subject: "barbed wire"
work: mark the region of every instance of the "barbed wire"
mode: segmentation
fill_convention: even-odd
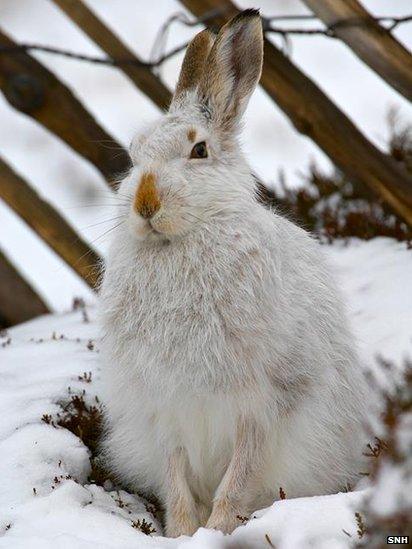
[[[188,42],[176,47],[164,54],[164,50],[168,33],[172,24],[177,22],[189,27],[192,27],[207,23],[218,15],[222,15],[225,9],[217,8],[196,19],[190,19],[184,12],[179,12],[171,16],[161,27],[155,39],[150,56],[151,61],[144,61],[134,58],[116,58],[96,56],[78,53],[61,48],[34,43],[26,42],[11,46],[0,46],[0,54],[10,54],[27,53],[32,51],[52,54],[71,59],[109,66],[136,66],[156,70],[165,62],[186,49]],[[273,22],[302,21],[308,21],[319,20],[315,15],[285,15],[281,16],[261,16],[264,34],[272,33],[280,36],[284,40],[286,49],[290,47],[289,37],[293,35],[300,36],[309,36],[318,35],[330,38],[339,38],[336,34],[336,30],[345,27],[369,25],[367,20],[360,18],[351,18],[338,21],[323,28],[285,28],[271,25]],[[390,16],[374,17],[373,21],[383,26],[389,32],[395,30],[398,26],[412,21],[412,15],[398,17]]]
[[[283,34],[288,35],[292,34],[297,35],[323,35],[330,38],[339,38],[334,32],[340,28],[359,26],[357,27],[368,26],[369,22],[362,18],[349,18],[335,22],[322,29],[315,28],[313,29],[307,29],[293,28],[285,29],[278,27],[274,27],[263,18],[263,26],[264,32],[272,32],[283,35]],[[412,21],[412,15],[397,17],[390,16],[386,17],[380,17],[372,18],[374,23],[382,24],[386,30],[390,32],[400,25]],[[300,20],[300,16],[297,16],[296,20]],[[307,17],[312,19],[312,15]],[[388,26],[383,25],[387,22]]]
[[[21,43],[14,46],[0,46],[0,54],[7,54],[26,53],[33,51],[48,53],[67,58],[82,61],[86,61],[91,63],[112,66],[124,66],[129,65],[150,68],[156,68],[165,62],[165,61],[181,52],[187,47],[187,43],[175,48],[154,62],[147,62],[139,60],[135,58],[121,58],[101,57],[84,54],[76,53],[69,50],[33,43]]]

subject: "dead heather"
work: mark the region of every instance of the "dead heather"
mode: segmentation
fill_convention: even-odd
[[[128,487],[119,485],[118,479],[114,478],[109,471],[104,468],[98,458],[99,443],[102,436],[103,424],[103,412],[101,403],[98,397],[91,398],[85,391],[75,392],[69,386],[67,399],[60,401],[61,411],[53,415],[45,414],[41,417],[42,421],[56,428],[60,427],[67,429],[80,438],[90,451],[91,471],[88,480],[91,483],[104,487],[108,482],[113,486],[118,486],[128,491]],[[148,535],[156,532],[152,523],[144,519],[132,521],[132,527]],[[155,498],[146,497],[146,510],[161,521],[162,515],[159,504]],[[70,475],[61,475],[53,478],[52,490],[63,481],[70,479]],[[78,376],[78,380],[88,384],[92,382],[92,372],[85,372],[82,376]],[[124,502],[119,495],[115,502],[121,508],[127,507],[128,504]],[[129,490],[130,494],[134,492]]]
[[[374,488],[371,495],[366,501],[363,508],[356,518],[359,538],[358,547],[366,547],[371,549],[383,547],[388,534],[403,536],[412,534],[412,507],[410,495],[410,488],[412,484],[412,362],[405,362],[402,376],[395,384],[393,389],[381,391],[384,406],[381,418],[381,437],[375,439],[375,443],[369,445],[366,454],[371,458],[369,478]],[[386,361],[380,361],[389,378],[397,378],[396,368]]]
[[[390,208],[367,188],[358,182],[352,182],[343,174],[337,170],[329,174],[322,173],[313,163],[309,168],[307,174],[302,176],[302,186],[294,189],[288,187],[283,175],[279,174],[279,183],[274,190],[258,185],[258,195],[261,201],[314,234],[322,242],[329,243],[336,239],[346,239],[353,237],[368,240],[377,237],[389,237],[402,242],[406,242],[407,247],[412,248],[412,228],[407,226]],[[412,173],[412,124],[401,123],[396,111],[391,111],[388,116],[389,131],[390,135],[387,148],[390,155]]]
[[[67,429],[81,439],[91,452],[91,464],[92,468],[89,480],[99,485],[103,485],[106,480],[110,480],[110,476],[108,472],[103,470],[96,460],[98,450],[98,446],[102,431],[103,418],[102,415],[102,406],[97,396],[92,400],[88,398],[85,391],[75,393],[68,387],[68,395],[66,400],[59,402],[62,410],[53,416],[49,414],[44,414],[41,419],[44,422],[55,427],[62,427]],[[87,383],[91,383],[91,372],[79,376],[79,380]]]
[[[153,527],[153,524],[147,521],[143,518],[144,519],[139,519],[131,522],[131,526],[136,529],[145,534],[146,535],[150,535],[157,532],[156,531]]]

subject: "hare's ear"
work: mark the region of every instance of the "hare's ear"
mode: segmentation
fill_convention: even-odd
[[[209,30],[205,29],[197,34],[188,45],[174,95],[171,103],[170,110],[178,108],[184,101],[190,91],[195,90],[200,80],[204,70],[206,62],[213,45],[215,36]]]
[[[198,98],[213,121],[221,124],[223,128],[228,129],[232,128],[240,118],[244,111],[251,95],[257,85],[261,75],[263,59],[263,36],[261,19],[258,10],[247,9],[236,16],[221,28],[209,55],[198,89]]]

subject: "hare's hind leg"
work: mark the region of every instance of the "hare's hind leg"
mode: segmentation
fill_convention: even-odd
[[[167,492],[166,503],[166,535],[169,537],[177,537],[181,535],[191,535],[199,528],[200,524],[195,502],[187,481],[189,466],[187,453],[184,448],[179,447],[174,450],[170,456],[168,464],[166,487]]]
[[[232,458],[215,495],[212,512],[205,527],[220,530],[226,533],[231,533],[241,522],[238,517],[249,513],[250,497],[255,491],[264,459],[264,450],[266,437],[263,429],[253,419],[239,419],[237,427],[236,439]]]

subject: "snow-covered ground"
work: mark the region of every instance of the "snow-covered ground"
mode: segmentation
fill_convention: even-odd
[[[162,537],[160,526],[137,495],[114,491],[113,486],[102,487],[88,482],[90,467],[88,450],[78,438],[66,429],[48,424],[42,418],[45,414],[55,418],[70,395],[85,392],[86,401],[96,404],[95,397],[100,395],[99,376],[99,346],[95,307],[92,303],[87,307],[88,323],[81,310],[46,316],[11,329],[0,337],[0,547],[11,549],[75,549],[161,547],[178,548],[238,548],[273,547],[288,549],[329,549],[349,547],[357,538],[357,527],[354,513],[360,508],[366,489],[328,496],[276,501],[269,509],[257,511],[247,524],[239,526],[231,536],[225,536],[220,532],[201,529],[191,538],[183,537],[175,540]],[[405,356],[412,356],[412,330],[410,321],[412,308],[412,252],[403,244],[382,238],[366,242],[353,240],[346,246],[339,242],[324,248],[336,265],[343,289],[347,295],[351,317],[360,345],[365,367],[376,368],[374,358],[378,353],[399,364]],[[144,519],[157,531],[150,536],[142,533],[132,525]]]

